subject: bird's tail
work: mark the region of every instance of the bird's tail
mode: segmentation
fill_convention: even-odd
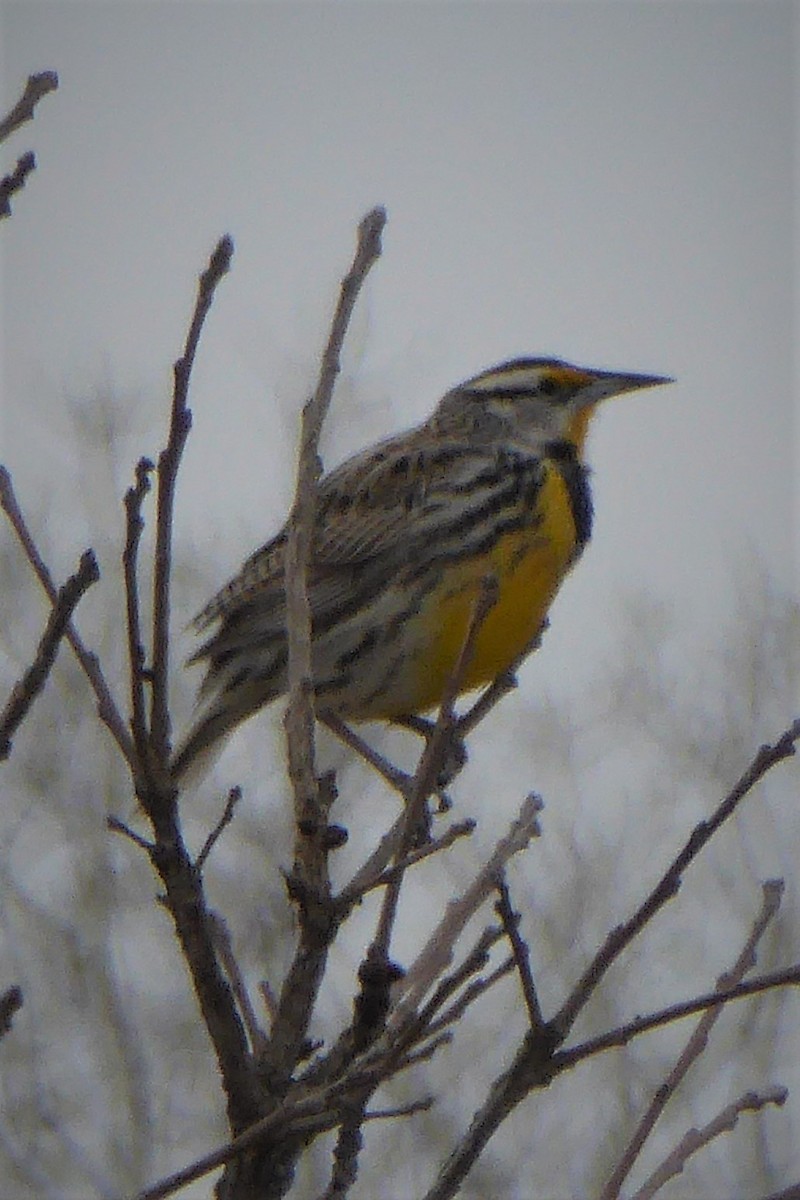
[[[224,745],[224,736],[243,719],[243,715],[237,715],[228,710],[216,707],[197,720],[175,751],[171,765],[171,773],[173,780],[184,786],[199,783],[213,766],[220,754]]]

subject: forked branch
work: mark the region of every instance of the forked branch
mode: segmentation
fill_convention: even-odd
[[[87,649],[71,622],[65,625],[64,637],[71,647],[95,694],[99,719],[109,730],[127,762],[134,770],[136,759],[134,746],[121,713],[112,696],[96,655]],[[26,557],[51,603],[55,606],[58,602],[58,593],[49,571],[38,550],[16,499],[10,475],[6,469],[0,465],[0,506],[6,513]]]

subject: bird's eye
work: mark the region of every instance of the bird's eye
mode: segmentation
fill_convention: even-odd
[[[558,390],[558,386],[555,380],[552,377],[546,376],[539,382],[539,389],[542,394],[547,395],[554,395]]]

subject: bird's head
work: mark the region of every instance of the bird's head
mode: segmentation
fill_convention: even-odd
[[[557,359],[519,358],[491,368],[457,386],[445,395],[432,418],[440,430],[464,433],[494,443],[511,444],[538,451],[547,443],[567,441],[581,451],[591,416],[600,401],[619,394],[671,382],[669,377],[608,371],[577,367]]]

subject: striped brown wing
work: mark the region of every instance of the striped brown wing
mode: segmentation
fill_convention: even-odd
[[[471,539],[482,541],[494,535],[496,520],[511,506],[518,522],[522,508],[532,507],[541,479],[540,461],[503,450],[432,438],[424,426],[412,434],[403,434],[348,460],[321,482],[308,582],[314,624],[324,626],[328,617],[354,605],[409,562],[422,567],[426,559],[449,553],[458,558]],[[285,529],[247,560],[242,569],[211,601],[195,619],[200,630],[220,618],[221,628],[194,658],[231,652],[258,628],[261,635],[281,632],[285,625],[283,569],[286,535]]]

